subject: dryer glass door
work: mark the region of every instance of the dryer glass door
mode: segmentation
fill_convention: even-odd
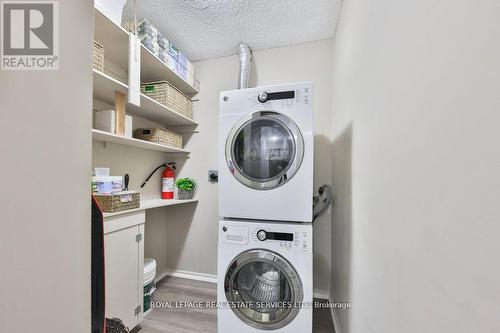
[[[255,328],[265,330],[275,330],[286,326],[296,317],[302,304],[303,296],[302,284],[294,268],[286,260],[276,253],[265,250],[250,250],[239,255],[230,265],[225,277],[225,292],[227,300],[233,311],[243,322]]]
[[[302,161],[304,149],[303,138],[296,124],[289,118],[281,114],[273,112],[260,112],[250,114],[234,126],[226,142],[226,159],[231,172],[241,183],[252,188],[260,190],[266,190],[278,187],[290,180],[298,170]]]

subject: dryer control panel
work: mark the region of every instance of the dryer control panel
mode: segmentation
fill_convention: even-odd
[[[295,106],[307,106],[311,101],[311,94],[312,92],[310,87],[306,85],[307,86],[299,86],[292,90],[276,90],[277,87],[268,88],[264,87],[255,92],[252,92],[249,97],[255,106],[261,105],[270,105],[276,108],[290,107]]]
[[[240,114],[251,113],[257,110],[264,110],[282,112],[290,112],[294,111],[302,113],[313,113],[314,90],[312,82],[299,82],[297,83],[263,86],[252,88],[238,90],[224,91],[220,93],[220,115],[231,114]]]

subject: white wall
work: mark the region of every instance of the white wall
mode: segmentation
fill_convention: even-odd
[[[0,145],[2,190],[0,194],[1,219],[0,248],[1,264],[0,277],[0,320],[2,332],[90,332],[90,240],[90,204],[89,185],[91,150],[91,96],[92,92],[91,57],[93,12],[91,1],[59,1],[60,17],[60,71],[0,71]]]
[[[198,195],[200,201],[195,212],[180,207],[169,210],[168,233],[168,268],[216,275],[218,208],[218,186],[207,182],[207,173],[209,169],[217,169],[219,92],[226,90],[237,89],[239,60],[237,55],[194,63],[201,83],[201,91],[198,97],[200,101],[195,103],[195,118],[200,124],[200,133],[194,135],[185,147],[193,153],[178,176],[192,176],[202,181]],[[331,181],[330,143],[329,139],[331,106],[331,61],[333,44],[331,39],[315,42],[254,52],[254,58],[250,86],[265,85],[310,80],[314,81],[315,95],[315,187]],[[328,295],[330,275],[330,236],[331,218],[328,213],[315,223],[315,286],[320,294]]]
[[[332,299],[352,301],[352,311],[338,311],[343,333],[500,332],[500,292],[499,238],[500,158],[499,142],[500,104],[498,89],[500,85],[500,2],[493,0],[388,1],[346,0],[344,5],[335,42],[333,77],[333,180],[335,188]]]

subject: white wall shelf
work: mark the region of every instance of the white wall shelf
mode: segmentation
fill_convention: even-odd
[[[125,84],[115,79],[110,76],[99,71],[93,68],[93,98],[105,102],[111,105],[115,105],[115,92],[117,91],[123,94],[127,95],[128,91],[128,86]]]
[[[150,51],[141,44],[141,81],[144,82],[167,81],[173,85],[182,92],[191,97],[199,92],[198,90],[181,77],[158,58]]]
[[[139,107],[129,104],[127,108],[127,112],[150,120],[156,122],[160,123],[166,126],[176,126],[185,125],[194,126],[199,124],[193,120],[186,117],[170,109],[156,101],[148,96],[141,94],[140,101],[141,106]]]
[[[143,210],[151,209],[155,208],[179,205],[198,202],[198,199],[181,200],[175,199],[170,200],[156,199],[151,199],[147,200],[141,200],[140,204],[140,208],[131,209],[129,210],[112,213],[103,213],[103,217],[105,218],[120,215],[127,214]]]
[[[149,97],[141,93],[141,106],[139,107],[132,104],[127,104],[126,111],[131,114],[159,123],[165,126],[196,126],[198,123],[170,109]],[[114,105],[115,95],[115,90],[127,95],[128,90],[128,86],[112,77],[97,70],[93,69],[94,84],[93,86],[94,98],[112,105]]]
[[[110,59],[114,64],[126,70],[128,69],[128,51],[129,33],[122,27],[115,24],[112,20],[96,8],[94,10],[95,23],[94,32],[94,39],[99,43],[103,45],[105,53],[105,64],[107,59]],[[166,80],[188,96],[192,96],[198,93],[199,91],[170,68],[150,51],[141,44],[141,82],[165,81]]]
[[[161,152],[177,154],[180,157],[189,157],[189,152],[185,150],[150,142],[138,139],[126,137],[99,130],[92,129],[92,137],[94,141],[99,141],[109,143],[113,143],[132,147],[144,149]]]

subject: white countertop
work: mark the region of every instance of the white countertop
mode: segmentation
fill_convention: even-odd
[[[161,199],[148,199],[144,200],[141,200],[139,208],[130,209],[130,210],[121,211],[113,213],[103,213],[104,218],[125,214],[139,211],[144,210],[156,208],[169,206],[185,204],[189,203],[198,202],[198,199],[181,200],[173,199],[169,200]]]

